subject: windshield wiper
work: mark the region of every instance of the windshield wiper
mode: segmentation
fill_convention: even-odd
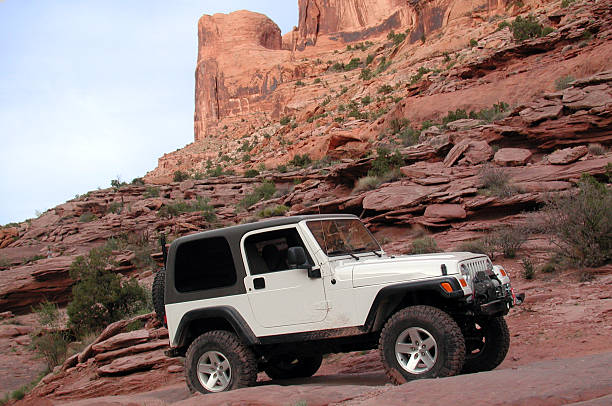
[[[360,252],[371,252],[378,256],[378,257],[382,257],[382,254],[377,252],[379,250],[372,250],[365,247],[362,247],[352,251],[355,253]]]
[[[332,255],[342,254],[349,255],[353,258],[357,260],[359,260],[359,257],[354,254],[354,253],[350,251],[338,250],[334,250],[336,251],[329,252],[326,254],[331,256]]]

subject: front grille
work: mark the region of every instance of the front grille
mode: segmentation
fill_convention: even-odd
[[[488,262],[486,258],[480,258],[476,259],[462,262],[473,275],[474,275],[478,272],[486,272],[486,271],[488,267]]]

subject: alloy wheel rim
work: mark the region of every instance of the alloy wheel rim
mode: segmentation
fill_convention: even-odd
[[[197,366],[197,374],[199,382],[207,391],[214,392],[220,392],[225,390],[229,386],[231,379],[231,367],[229,361],[222,353],[215,351],[207,351],[199,358]]]
[[[398,337],[395,344],[395,351],[397,360],[403,369],[412,374],[422,374],[431,370],[434,366],[436,362],[438,354],[437,343],[433,336],[427,330],[417,327],[410,327],[403,331]]]

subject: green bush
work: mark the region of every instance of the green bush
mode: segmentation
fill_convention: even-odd
[[[384,85],[383,85],[378,88],[378,93],[381,94],[385,94],[385,95],[390,93],[394,91],[393,87],[387,84],[386,84]]]
[[[477,40],[472,38],[469,42],[469,46],[472,48],[478,46],[478,42]]]
[[[414,240],[411,245],[410,254],[424,254],[440,252],[436,242],[432,237],[427,236],[420,238]]]
[[[576,1],[577,0],[562,0],[561,2],[561,6],[562,8],[566,8],[568,7]]]
[[[305,86],[305,83],[303,81],[299,80],[296,82],[296,86],[300,87]]]
[[[239,204],[240,207],[247,209],[256,203],[263,200],[267,200],[271,198],[274,194],[276,190],[275,184],[271,181],[265,180],[260,186],[256,187],[252,193],[244,197]]]
[[[598,156],[603,155],[607,153],[607,149],[603,145],[596,143],[592,143],[588,145],[588,149],[591,154],[595,156]]]
[[[404,165],[404,161],[402,156],[397,150],[392,154],[387,148],[381,147],[377,147],[377,156],[372,162],[370,170],[368,172],[368,176],[381,176],[389,172],[394,169],[398,168]]]
[[[112,213],[117,214],[121,213],[121,212],[123,208],[123,204],[120,202],[112,202],[107,208],[106,213]]]
[[[146,198],[155,198],[160,196],[160,190],[158,187],[148,186],[146,188],[143,196]]]
[[[98,217],[94,214],[90,212],[84,212],[79,218],[79,222],[86,223],[93,221],[98,219]]]
[[[351,60],[344,68],[345,71],[349,71],[357,68],[361,65],[361,61],[360,58],[352,58]]]
[[[374,75],[373,75],[372,71],[368,68],[364,68],[363,70],[362,68],[360,75],[360,79],[367,81],[373,78]]]
[[[288,207],[284,205],[276,205],[278,206],[271,207],[267,207],[262,210],[258,212],[258,217],[263,218],[275,217],[279,216],[283,216],[289,211],[289,207]]]
[[[498,28],[497,30],[499,31],[507,27],[511,29],[509,30],[512,30],[512,25],[507,21],[503,21],[498,24]]]
[[[56,304],[46,301],[32,309],[36,316],[42,328],[38,333],[32,335],[31,348],[36,352],[38,357],[44,359],[47,365],[48,370],[53,370],[53,368],[63,362],[67,353],[69,338],[67,332],[63,330],[62,319],[59,310]]]
[[[280,124],[284,126],[285,125],[289,124],[291,120],[291,117],[287,116],[284,117],[280,119]]]
[[[544,210],[545,222],[553,242],[559,249],[559,254],[571,262],[581,266],[596,267],[606,264],[612,260],[612,192],[606,185],[599,182],[590,175],[583,175],[579,183],[579,189],[576,194],[569,196],[560,196],[552,198],[546,203]]]
[[[397,34],[392,30],[388,33],[387,39],[392,40],[395,46],[396,46],[402,43],[406,38],[406,34],[404,33],[397,33]]]
[[[361,99],[361,103],[364,107],[365,106],[369,105],[372,101],[371,97],[370,96],[366,96]]]
[[[180,170],[178,170],[174,172],[173,177],[173,181],[176,182],[181,182],[185,180],[189,179],[189,174]]]
[[[365,191],[376,189],[380,185],[384,183],[391,182],[399,179],[403,176],[401,172],[397,169],[393,169],[381,175],[375,176],[368,176],[358,179],[353,189],[352,193],[354,194]]]
[[[195,201],[187,201],[181,200],[171,203],[166,203],[159,209],[158,214],[159,217],[167,218],[171,218],[184,213],[201,212],[202,216],[209,222],[214,222],[216,218],[214,207],[209,204],[210,199],[198,196]]]
[[[311,164],[312,160],[308,154],[296,154],[290,162],[289,160],[289,164],[296,167],[305,167]]]
[[[67,307],[70,326],[77,335],[81,336],[89,332],[98,331],[113,322],[128,316],[148,305],[148,293],[134,278],[122,283],[120,275],[114,274],[108,269],[113,263],[110,250],[105,248],[94,248],[85,256],[77,257],[70,267],[70,275],[73,280],[77,281],[72,289],[73,300]]]
[[[478,253],[486,255],[492,259],[495,257],[496,246],[491,235],[488,234],[483,237],[478,239],[467,241],[460,244],[457,248],[457,250],[463,252],[467,252]]]
[[[559,77],[555,82],[555,90],[560,91],[570,87],[571,85],[575,80],[575,78],[571,75],[565,75],[567,76]]]
[[[417,73],[411,77],[410,84],[413,85],[415,84],[422,79],[423,75],[427,74],[427,73],[431,72],[431,70],[427,68],[423,67],[420,67],[417,71]]]
[[[366,59],[366,66],[371,64],[373,61],[375,57],[375,55],[373,54],[369,54]]]
[[[254,169],[247,169],[249,170],[245,171],[244,176],[248,178],[252,178],[257,176],[261,173],[258,170]]]
[[[535,16],[531,14],[525,18],[518,16],[516,18],[512,23],[511,28],[515,40],[520,41],[526,40],[532,38],[541,37],[543,34],[543,26],[539,24]]]
[[[131,183],[132,185],[139,186],[144,186],[145,184],[144,180],[141,178],[134,178]]]

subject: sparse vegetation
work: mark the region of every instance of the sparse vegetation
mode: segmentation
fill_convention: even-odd
[[[400,45],[406,38],[406,34],[404,33],[397,33],[397,34],[392,30],[388,33],[387,39],[391,40],[394,44],[396,46]]]
[[[46,301],[32,309],[36,316],[42,328],[37,333],[32,335],[31,348],[37,353],[38,357],[43,359],[46,362],[48,370],[52,370],[56,366],[62,363],[66,356],[68,347],[69,339],[67,331],[64,329],[59,309],[56,304]]]
[[[515,226],[508,226],[506,227],[502,227],[492,233],[492,238],[497,249],[507,258],[514,258],[520,248],[525,242],[528,236],[528,232],[524,228]]]
[[[79,222],[83,223],[87,223],[98,219],[98,217],[94,214],[90,212],[84,212],[79,218]]]
[[[377,156],[372,162],[371,168],[368,172],[368,176],[381,176],[391,171],[404,165],[404,160],[402,156],[398,150],[393,153],[388,149],[383,147],[377,147]]]
[[[417,73],[411,77],[410,84],[413,85],[420,81],[424,75],[430,72],[431,72],[431,70],[427,68],[423,67],[420,67],[417,71]]]
[[[393,92],[393,87],[387,84],[385,84],[378,88],[378,93],[381,94],[385,94],[385,95],[390,93]]]
[[[523,276],[526,280],[530,280],[534,279],[536,271],[533,262],[528,258],[524,258],[520,261],[523,269],[523,273],[522,271]]]
[[[545,222],[552,241],[559,249],[559,255],[571,262],[580,266],[597,267],[612,261],[612,192],[606,185],[599,182],[590,175],[583,175],[579,183],[579,189],[576,194],[569,196],[560,196],[552,198],[547,202],[544,211]]]
[[[244,176],[248,178],[252,178],[257,176],[260,174],[258,170],[256,169],[249,169],[245,171]]]
[[[160,190],[158,187],[148,186],[146,188],[143,196],[146,198],[155,198],[160,196]]]
[[[566,8],[573,4],[576,0],[562,0],[561,2],[561,6],[562,8]]]
[[[508,175],[504,169],[490,165],[485,165],[480,172],[480,178],[483,184],[485,191],[493,195],[503,198],[509,197],[517,193],[517,188],[510,183],[510,180]]]
[[[552,31],[544,31],[544,27],[539,23],[534,15],[531,14],[526,17],[518,16],[516,18],[512,23],[510,27],[513,34],[515,40],[519,41],[523,41],[528,39],[540,37],[547,34]]]
[[[170,218],[177,216],[183,213],[201,212],[202,216],[209,222],[213,222],[216,221],[216,215],[213,207],[209,203],[209,199],[199,196],[195,200],[189,201],[181,200],[170,203],[167,202],[159,209],[158,214],[159,217]]]
[[[474,48],[474,47],[478,46],[478,41],[476,39],[472,38],[469,42],[469,46],[470,48]]]
[[[173,177],[173,181],[176,182],[181,182],[186,180],[189,179],[189,174],[183,171],[179,170],[178,170],[174,172]]]
[[[555,82],[555,90],[560,91],[570,87],[573,82],[576,81],[574,77],[570,75],[565,75],[567,76],[559,77]]]
[[[436,241],[430,236],[423,237],[413,240],[410,251],[410,254],[424,254],[440,252],[440,250],[437,245]]]
[[[289,124],[291,121],[291,117],[287,116],[280,118],[280,124],[284,126],[285,125]]]
[[[289,211],[289,207],[288,207],[284,205],[279,205],[271,207],[267,207],[257,213],[258,217],[263,218],[275,217],[279,216],[283,216]]]
[[[260,186],[256,187],[252,193],[244,197],[239,204],[240,207],[247,209],[256,203],[263,200],[267,200],[271,198],[274,194],[276,192],[276,188],[274,183],[270,181],[264,181]]]
[[[312,160],[308,154],[296,154],[289,162],[289,164],[295,167],[299,167],[302,168],[307,166],[311,164]]]
[[[393,169],[381,175],[375,176],[368,176],[358,179],[353,189],[352,193],[355,194],[366,191],[375,189],[379,186],[384,183],[391,182],[401,178],[403,176],[398,169]]]
[[[111,251],[107,248],[94,248],[85,256],[78,256],[70,268],[70,275],[72,279],[78,281],[72,288],[73,301],[67,307],[70,326],[77,335],[81,336],[89,332],[98,331],[107,325],[123,318],[143,308],[148,306],[148,293],[134,278],[122,283],[120,276],[109,271],[108,267],[112,265]]]
[[[487,234],[484,237],[477,239],[464,242],[457,247],[457,251],[478,253],[487,255],[488,257],[492,259],[495,257],[495,253],[496,249],[495,244],[491,235]]]
[[[592,143],[588,145],[588,147],[589,151],[592,155],[597,156],[603,155],[607,153],[607,149],[603,145],[596,143]]]

